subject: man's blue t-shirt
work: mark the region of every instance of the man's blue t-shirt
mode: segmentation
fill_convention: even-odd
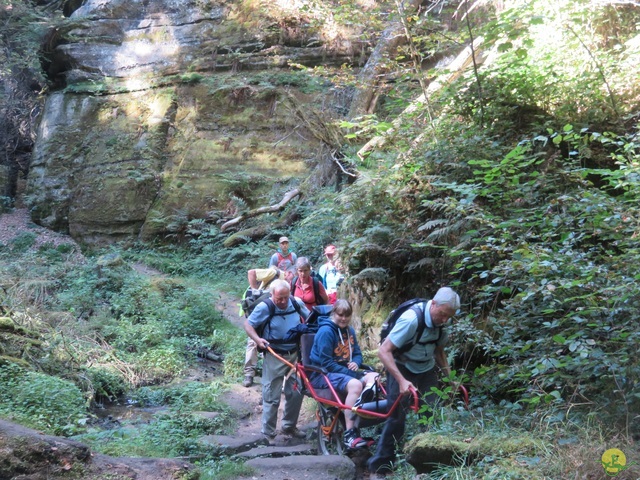
[[[262,333],[262,338],[269,340],[280,339],[284,338],[289,330],[296,327],[300,322],[300,316],[293,306],[291,299],[288,299],[287,309],[282,310],[275,306],[275,314]],[[256,330],[266,323],[270,316],[269,307],[266,302],[261,302],[255,308],[248,318],[249,324]],[[274,350],[288,351],[296,348],[296,343],[290,344],[273,344]],[[300,306],[300,310],[305,318],[309,315],[309,311],[301,301],[296,300]]]

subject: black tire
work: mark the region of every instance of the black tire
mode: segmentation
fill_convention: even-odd
[[[345,429],[345,425],[344,416],[342,412],[333,407],[329,407],[319,404],[317,412],[318,422],[317,430],[318,450],[318,455],[343,455],[345,450],[343,440]],[[334,419],[336,420],[333,430],[329,432]]]

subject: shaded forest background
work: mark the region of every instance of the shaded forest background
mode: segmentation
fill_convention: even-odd
[[[291,68],[350,92],[342,117],[328,118],[304,117],[324,140],[330,153],[299,186],[302,193],[281,211],[244,218],[235,229],[221,229],[220,211],[195,218],[188,210],[163,218],[162,234],[154,241],[81,250],[74,242],[38,245],[36,229],[8,240],[0,251],[0,412],[4,417],[57,434],[81,435],[91,431],[87,406],[128,396],[143,404],[171,404],[179,411],[213,402],[218,393],[192,385],[189,393],[157,387],[179,377],[202,348],[225,355],[225,379],[233,382],[240,377],[244,336],[226,326],[211,301],[217,290],[240,294],[247,269],[263,265],[280,233],[290,236],[293,250],[319,263],[323,245],[337,243],[349,277],[343,292],[358,304],[360,330],[374,350],[377,325],[394,305],[413,296],[429,296],[441,285],[452,285],[461,295],[464,309],[453,325],[449,357],[456,371],[443,385],[442,396],[449,398],[452,385],[463,380],[473,394],[469,412],[453,400],[430,430],[458,438],[488,433],[502,439],[526,431],[535,441],[516,462],[501,457],[441,470],[433,478],[543,478],[599,478],[602,451],[615,446],[640,461],[635,443],[640,436],[639,292],[640,100],[640,35],[636,2],[536,1],[522,2],[300,2],[311,22],[319,12],[362,24],[362,39],[369,47],[368,62],[360,69]],[[43,97],[56,86],[45,74],[47,33],[66,21],[60,14],[72,1],[28,2],[0,0],[2,34],[0,107],[4,119],[0,131],[7,180],[2,209],[9,213],[28,174],[36,122]],[[175,414],[152,441],[126,439],[109,447],[121,454],[136,441],[147,456],[152,443],[158,455],[178,455],[196,448]],[[129,268],[142,263],[166,274],[153,280]],[[172,428],[179,431],[181,442],[162,442]],[[466,48],[468,53],[461,68],[452,67]],[[274,192],[269,204],[280,202],[284,192]],[[190,426],[198,431],[226,426]],[[167,452],[158,446],[165,443],[177,449]]]

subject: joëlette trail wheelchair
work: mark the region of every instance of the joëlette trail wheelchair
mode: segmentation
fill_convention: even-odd
[[[366,427],[381,423],[389,417],[400,405],[402,398],[398,397],[392,405],[388,404],[383,384],[379,384],[379,398],[357,407],[349,407],[343,403],[343,399],[335,390],[326,376],[327,372],[324,368],[315,367],[310,365],[309,356],[315,335],[311,333],[304,333],[299,336],[300,353],[298,362],[293,364],[277,354],[272,348],[267,347],[271,354],[290,367],[298,377],[298,384],[304,394],[314,399],[317,403],[316,415],[317,419],[317,438],[318,454],[325,455],[343,455],[348,449],[343,443],[343,437],[345,430],[344,409],[349,409],[359,416],[359,427]],[[328,388],[315,388],[310,384],[309,376],[311,372],[317,372],[323,375]],[[415,390],[411,392],[412,396],[410,408],[416,412],[419,408],[419,401],[418,394]]]

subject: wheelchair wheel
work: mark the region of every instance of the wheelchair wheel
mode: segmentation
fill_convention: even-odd
[[[317,411],[318,423],[317,429],[318,449],[318,453],[322,455],[342,455],[345,449],[343,442],[343,438],[345,430],[344,416],[343,413],[334,407],[327,407],[320,404]]]

